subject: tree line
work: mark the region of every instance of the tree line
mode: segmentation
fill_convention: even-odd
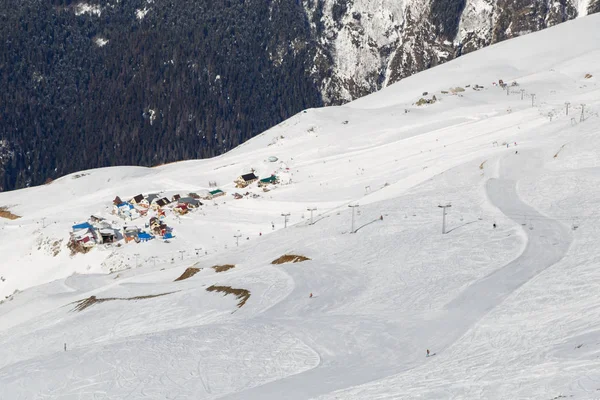
[[[151,166],[179,160],[210,157],[223,153],[303,109],[323,105],[318,86],[310,71],[315,54],[307,18],[299,1],[231,0],[222,1],[202,0],[191,2],[172,0],[117,2],[100,5],[100,15],[86,13],[76,16],[77,4],[69,0],[6,0],[0,18],[0,84],[3,92],[0,107],[0,139],[8,142],[15,155],[0,167],[0,185],[5,190],[35,185],[77,170],[116,165],[138,165]],[[149,9],[143,18],[137,18],[136,10]]]

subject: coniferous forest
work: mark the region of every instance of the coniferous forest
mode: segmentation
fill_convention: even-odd
[[[209,157],[223,153],[303,109],[323,105],[315,77],[310,74],[315,47],[310,42],[309,22],[299,1],[255,0],[154,0],[118,1],[102,3],[98,13],[70,0],[3,0],[0,14],[0,191],[40,184],[71,172],[91,168],[116,165],[138,165],[151,166],[178,160]]]
[[[553,6],[542,0],[495,0],[489,4],[495,17],[489,21],[482,19],[476,29],[458,36],[461,18],[475,18],[479,11],[466,7],[466,0],[417,0],[409,2],[402,15],[393,16],[397,3],[359,0],[0,0],[0,192],[40,184],[72,172],[105,166],[124,165],[153,166],[175,161],[220,155],[305,108],[339,104],[370,93],[413,74],[488,45],[529,32],[537,31],[577,17],[580,11],[575,0],[561,0]],[[590,14],[600,10],[600,0],[590,0],[586,12]]]

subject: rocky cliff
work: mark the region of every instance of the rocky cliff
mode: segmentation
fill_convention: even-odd
[[[311,29],[317,40],[319,51],[314,66],[324,78],[320,87],[326,104],[338,104],[363,96],[420,71],[491,44],[542,29],[581,16],[596,12],[600,7],[600,0],[591,3],[562,0],[553,3],[537,0],[408,0],[403,1],[385,0],[304,0],[304,6],[311,22]]]

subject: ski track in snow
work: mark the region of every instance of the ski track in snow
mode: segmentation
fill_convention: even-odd
[[[493,178],[488,181],[486,188],[490,201],[511,219],[520,224],[523,220],[524,215],[536,219],[535,228],[525,228],[527,243],[523,252],[518,258],[472,285],[448,305],[448,311],[462,308],[471,310],[471,314],[481,315],[488,311],[522,285],[549,267],[561,260],[569,248],[572,239],[568,230],[564,225],[541,214],[521,200],[517,193],[517,181],[511,179],[514,173],[506,172],[507,167],[503,166],[500,178]],[[521,157],[513,157],[511,161],[510,170],[520,174],[526,168],[518,162],[528,155],[524,153]],[[505,159],[503,164],[509,163]]]
[[[568,230],[560,223],[544,216],[523,202],[516,192],[517,181],[511,179],[523,171],[525,166],[519,161],[535,159],[535,154],[528,159],[525,153],[520,157],[512,157],[510,161],[505,159],[501,161],[500,177],[488,180],[486,189],[490,202],[511,219],[519,223],[518,215],[528,215],[536,220],[535,230],[526,229],[527,242],[524,250],[516,259],[469,286],[447,305],[445,312],[425,321],[415,321],[412,329],[434,333],[428,338],[421,338],[422,342],[437,343],[439,352],[450,346],[463,335],[480,319],[521,286],[559,261],[566,253],[572,240]],[[297,375],[225,397],[232,399],[302,399],[315,397],[349,385],[358,385],[370,381],[382,371],[392,371],[398,368],[392,363],[369,364],[370,373],[356,368],[343,343],[330,345],[329,350],[337,355],[332,358],[322,354],[321,365]],[[367,337],[376,338],[382,353],[396,354],[413,361],[404,366],[405,371],[423,363],[422,356],[423,349],[400,341],[393,343],[387,348],[382,347],[381,332],[386,332],[386,328],[379,325],[377,321],[362,317],[367,326],[359,327]],[[306,337],[315,337],[330,329],[326,336],[339,337],[341,333],[334,319],[328,317],[328,322],[322,324]],[[305,325],[293,328],[295,332],[310,329]],[[325,383],[312,386],[307,383],[318,380]],[[290,392],[290,387],[303,389]]]

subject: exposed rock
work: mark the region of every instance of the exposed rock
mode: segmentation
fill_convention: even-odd
[[[432,99],[421,98],[415,103],[417,106],[421,106],[427,104],[434,104],[437,100],[438,99],[434,96],[433,95]]]
[[[304,4],[313,21],[313,32],[318,35],[319,50],[316,62],[321,77],[321,90],[326,104],[340,104],[380,89],[415,73],[500,41],[549,27],[578,16],[578,11],[573,0],[559,0],[553,3],[537,0],[431,0],[407,2],[403,7],[395,1],[385,0],[376,2],[365,0],[325,0],[311,1],[305,0]],[[594,0],[589,7],[589,13],[600,10],[600,0]]]

